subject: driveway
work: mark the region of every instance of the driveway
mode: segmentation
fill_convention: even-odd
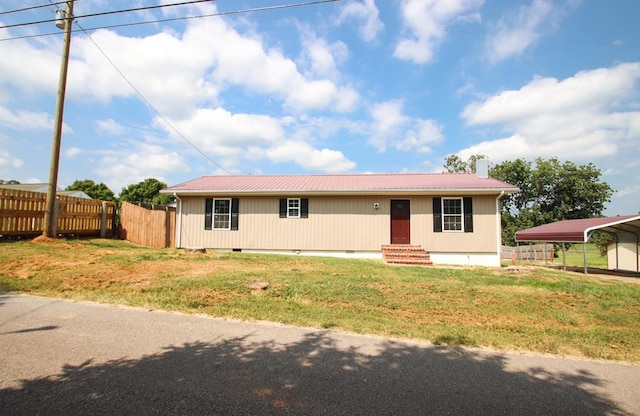
[[[77,415],[81,414],[140,415],[582,415],[640,415],[640,366],[627,364],[436,346],[430,344],[264,323],[250,323],[174,313],[0,293],[0,415]]]

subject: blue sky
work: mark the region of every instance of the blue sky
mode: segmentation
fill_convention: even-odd
[[[593,162],[616,192],[605,214],[632,214],[640,211],[640,17],[640,2],[632,0],[345,0],[318,4],[109,29],[87,30],[96,27],[178,17],[223,13],[289,4],[281,0],[221,0],[214,2],[78,19],[72,39],[58,186],[65,187],[80,178],[106,183],[116,194],[125,186],[152,176],[172,185],[206,174],[261,174],[441,172],[447,155],[487,154],[493,164],[506,160],[556,157],[579,164]],[[62,35],[13,38],[61,31],[49,23],[0,30],[0,178],[31,182],[48,182],[55,103],[62,46]],[[144,0],[132,1],[77,0],[75,16],[120,9],[178,2]],[[0,26],[54,18],[54,5],[25,12],[0,14]],[[0,12],[48,3],[47,0],[2,0]]]

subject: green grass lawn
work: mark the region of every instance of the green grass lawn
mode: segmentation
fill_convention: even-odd
[[[237,253],[187,253],[180,250],[144,248],[113,240],[56,241],[0,243],[0,290],[203,314],[249,320],[264,320],[311,327],[336,329],[387,336],[421,339],[440,344],[490,347],[499,350],[518,350],[640,362],[640,285],[542,268],[513,271],[506,268],[416,267],[390,266],[381,261]],[[267,290],[251,290],[250,285],[256,282],[268,282]]]
[[[565,261],[567,266],[578,267],[584,267],[584,256],[582,244],[578,243],[579,244],[566,244]],[[608,269],[607,257],[601,255],[597,246],[589,243],[590,244],[586,244],[587,266],[593,268]],[[546,262],[540,261],[536,263],[540,264],[544,263],[550,265],[563,266],[563,258],[562,249],[561,247],[556,251],[557,257],[549,259]],[[524,265],[533,263],[531,261],[523,260],[518,263]]]
[[[587,264],[588,267],[607,269],[608,265],[606,256],[601,256],[597,246],[590,244],[586,244]],[[584,266],[584,256],[582,244],[574,244],[567,248],[565,254],[567,266]],[[556,261],[561,265],[563,261],[561,252],[559,252]]]

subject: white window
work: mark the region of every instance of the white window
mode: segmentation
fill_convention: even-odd
[[[443,231],[449,231],[462,232],[464,229],[463,202],[463,198],[442,198],[442,211]]]
[[[217,199],[213,201],[213,229],[226,230],[230,230],[231,220],[231,199]]]
[[[289,198],[287,201],[287,217],[290,218],[300,218],[300,199],[298,198]]]

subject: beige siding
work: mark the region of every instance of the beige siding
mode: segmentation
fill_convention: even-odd
[[[416,227],[420,230],[427,230],[427,233],[421,233],[414,239],[412,234],[412,242],[421,245],[430,251],[436,252],[497,253],[499,235],[496,214],[496,196],[473,196],[473,219],[474,227],[472,233],[456,232],[433,233],[432,197],[426,197],[425,211],[420,216],[420,224],[412,224],[412,232]]]
[[[617,269],[633,271],[640,271],[639,265],[640,261],[638,254],[640,247],[636,240],[636,236],[632,234],[618,231],[618,236],[617,253],[616,250],[616,244],[613,243],[608,246],[608,269]]]
[[[473,198],[474,233],[433,233],[432,196],[403,197],[357,196],[309,196],[309,218],[291,219],[279,218],[279,197],[239,197],[239,226],[237,231],[217,230],[204,230],[205,198],[182,198],[181,247],[201,247],[221,249],[270,250],[358,251],[380,251],[381,245],[390,243],[390,199],[411,199],[411,244],[419,244],[431,251],[448,252],[496,252],[497,245],[495,207],[495,197],[478,196]],[[379,209],[374,209],[374,203],[379,203]]]

